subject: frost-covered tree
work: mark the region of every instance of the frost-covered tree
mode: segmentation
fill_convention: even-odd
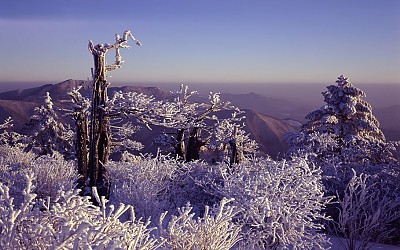
[[[111,130],[113,138],[112,147],[113,145],[114,150],[140,150],[144,147],[140,142],[133,140],[133,135],[145,126],[149,129],[153,126],[173,126],[174,122],[171,118],[175,116],[176,110],[173,104],[167,101],[161,101],[157,100],[152,96],[148,96],[142,93],[116,91],[108,101],[105,110],[111,121]]]
[[[204,137],[202,139],[202,133],[205,126],[204,122],[208,116],[210,114],[221,109],[224,104],[220,103],[218,94],[212,94],[209,96],[210,104],[201,103],[190,101],[191,98],[198,93],[195,91],[188,92],[188,86],[182,84],[180,90],[175,93],[176,97],[173,103],[177,114],[172,118],[175,122],[169,126],[166,127],[172,129],[172,131],[164,134],[155,140],[155,143],[163,147],[172,147],[175,156],[186,161],[197,160],[199,157],[200,148],[205,145]]]
[[[236,118],[237,113],[235,111],[230,119],[221,119],[214,115],[210,118],[214,121],[214,125],[211,130],[209,139],[208,148],[211,152],[220,154],[217,156],[218,162],[229,162],[230,166],[244,161],[246,155],[254,155],[258,149],[258,145],[256,141],[250,138],[249,134],[244,131],[244,124],[240,124],[239,121],[244,117]]]
[[[30,121],[26,124],[25,129],[26,133],[30,136],[30,140],[28,143],[27,150],[32,151],[40,155],[52,154],[58,152],[68,157],[73,154],[73,150],[72,143],[73,135],[72,131],[61,122],[60,122],[54,109],[54,105],[49,93],[47,92],[44,100],[44,104],[39,107],[35,108],[34,113],[30,118]]]
[[[120,68],[123,62],[120,52],[120,48],[130,48],[127,44],[129,36],[138,46],[142,44],[132,35],[131,31],[128,30],[124,32],[122,37],[117,34],[115,38],[115,44],[109,44],[107,43],[94,45],[92,41],[89,41],[88,49],[93,56],[94,62],[94,69],[92,70],[93,84],[93,89],[91,117],[89,136],[89,148],[88,167],[91,187],[98,186],[101,193],[105,194],[109,190],[105,190],[107,185],[103,177],[104,167],[108,160],[111,151],[110,119],[105,110],[107,106],[108,96],[107,90],[109,85],[107,81],[107,72]],[[106,53],[111,49],[115,49],[115,63],[107,66],[106,57]]]
[[[148,96],[142,93],[117,91],[112,94],[100,108],[102,113],[103,118],[107,120],[107,154],[119,151],[123,152],[129,150],[140,150],[145,146],[133,139],[134,134],[144,126],[148,128],[151,126],[174,126],[177,122],[171,118],[176,116],[177,110],[174,103],[166,101],[160,101],[151,96]],[[91,131],[93,119],[90,119],[93,111],[92,105],[89,99],[82,96],[78,89],[74,89],[68,94],[71,96],[73,105],[71,109],[65,109],[63,110],[73,118],[76,128],[76,146],[79,172],[82,176],[81,182],[82,186],[89,176],[89,161],[90,143],[89,132]],[[108,156],[100,164],[102,168],[107,164]]]
[[[181,85],[180,90],[175,93],[176,97],[171,107],[176,113],[170,118],[172,122],[164,126],[172,131],[166,132],[155,140],[155,143],[165,148],[171,148],[175,156],[187,162],[200,159],[200,152],[202,147],[207,147],[214,149],[223,147],[230,144],[231,146],[231,155],[235,155],[235,162],[241,158],[236,156],[241,155],[242,145],[242,138],[243,132],[235,133],[233,128],[236,127],[236,131],[241,128],[238,124],[243,117],[240,117],[243,112],[226,102],[221,101],[219,93],[211,93],[208,97],[209,103],[201,103],[193,101],[193,97],[198,93],[194,91],[189,92],[187,85]],[[222,119],[221,115],[225,111],[231,115]],[[225,136],[221,136],[224,132]]]
[[[349,193],[345,192],[346,186],[351,180],[353,173],[352,168],[356,169],[358,173],[372,175],[370,185],[378,186],[382,189],[390,189],[392,194],[398,192],[393,185],[398,175],[395,159],[392,154],[395,143],[387,142],[384,135],[379,127],[379,122],[373,114],[371,105],[364,100],[365,93],[351,84],[346,77],[340,76],[334,85],[327,86],[327,91],[322,93],[326,104],[319,109],[310,113],[305,117],[309,120],[301,127],[300,131],[288,135],[289,149],[289,155],[302,155],[323,168],[325,191],[327,195],[337,195],[340,203],[349,199]],[[334,203],[327,210],[337,224],[344,220],[338,212],[341,208]],[[376,207],[380,205],[379,200],[374,198],[364,202],[364,206]],[[357,223],[367,225],[371,221],[366,217],[357,217]],[[356,209],[355,204],[347,203],[350,207],[345,208],[347,215],[354,212],[349,210]],[[350,192],[350,198],[355,196]]]
[[[133,135],[141,129],[141,126],[133,124],[130,120],[133,118],[141,125],[146,125],[161,124],[161,120],[166,116],[165,112],[160,111],[161,103],[153,98],[140,93],[116,91],[107,101],[102,110],[109,121],[110,153],[119,151],[123,152],[127,150],[141,150],[144,146],[139,142],[132,139]],[[80,93],[80,88],[69,91],[72,101],[72,108],[68,109],[63,109],[74,121],[76,129],[76,139],[75,146],[77,151],[76,156],[78,160],[78,168],[79,172],[82,176],[82,182],[88,179],[89,175],[88,165],[89,153],[89,130],[91,122],[91,101]]]
[[[384,135],[379,127],[379,122],[373,114],[371,105],[363,99],[365,97],[365,93],[351,84],[345,76],[339,76],[336,85],[331,85],[327,87],[328,90],[322,93],[326,104],[319,109],[312,112],[306,116],[307,122],[303,125],[298,133],[293,133],[288,136],[288,140],[290,148],[288,153],[295,155],[313,154],[315,156],[314,160],[322,163],[327,162],[345,164],[349,163],[366,164],[377,164],[391,162],[393,158],[392,152],[393,148],[391,144],[387,142]]]

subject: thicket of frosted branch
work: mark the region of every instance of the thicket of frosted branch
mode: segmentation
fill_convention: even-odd
[[[238,165],[228,171],[229,165],[214,166],[201,162],[183,163],[164,156],[131,158],[126,162],[110,162],[108,166],[113,185],[109,205],[103,200],[100,207],[93,206],[88,197],[79,196],[79,191],[71,187],[74,177],[73,165],[61,158],[45,156],[37,158],[34,154],[15,151],[7,157],[3,156],[1,161],[2,179],[0,200],[1,232],[2,248],[36,249],[63,248],[70,249],[77,245],[103,249],[126,248],[131,244],[137,244],[136,249],[171,248],[175,247],[203,249],[230,249],[239,245],[246,247],[257,246],[262,248],[273,247],[317,247],[326,241],[320,231],[323,226],[316,221],[325,217],[320,213],[327,200],[322,197],[320,179],[320,170],[302,160],[287,162],[277,162],[266,159],[259,159]],[[61,176],[52,172],[68,171]],[[4,146],[0,149],[5,152],[12,149]]]
[[[251,162],[234,165],[234,169],[230,169],[229,166],[223,164],[214,169],[209,180],[199,180],[200,184],[219,197],[235,198],[233,204],[241,210],[237,218],[237,223],[243,226],[243,235],[246,245],[262,249],[280,247],[285,247],[303,249],[323,249],[326,240],[322,232],[324,227],[321,221],[327,219],[321,212],[330,200],[324,197],[320,169],[300,158],[292,161],[282,161],[278,162],[267,159],[256,159]],[[215,181],[215,175],[221,177],[220,181]]]
[[[353,169],[353,175],[346,187],[343,194],[339,199],[339,214],[338,221],[333,224],[332,231],[342,236],[346,237],[346,242],[348,249],[355,249],[357,240],[360,242],[360,249],[365,249],[373,244],[373,242],[381,242],[394,237],[393,233],[397,233],[391,224],[400,218],[400,197],[391,190],[384,187],[379,187],[377,182],[369,182],[370,176],[362,173],[358,174]]]

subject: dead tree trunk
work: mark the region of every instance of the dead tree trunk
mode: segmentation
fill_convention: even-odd
[[[88,161],[89,153],[88,148],[89,144],[88,121],[86,116],[82,113],[78,113],[75,119],[76,126],[77,130],[76,147],[76,155],[78,163],[78,174],[81,176],[78,182],[78,187],[83,188],[87,179],[89,175],[88,166]]]
[[[89,43],[89,50],[92,54],[94,59],[94,69],[92,73],[93,79],[92,111],[91,118],[89,142],[89,158],[88,169],[90,181],[90,187],[97,187],[100,196],[108,196],[109,190],[109,182],[108,178],[105,178],[106,174],[105,165],[108,161],[111,150],[111,143],[110,120],[106,110],[107,100],[108,99],[107,92],[108,85],[106,77],[107,71],[114,70],[120,68],[123,61],[120,52],[120,48],[130,48],[127,44],[128,35],[138,45],[142,44],[134,38],[131,32],[128,30],[124,32],[122,37],[116,34],[116,40],[115,44],[98,44],[94,46],[91,40]],[[116,59],[114,64],[110,65],[106,65],[106,52],[111,49],[115,49],[116,52],[115,57]]]
[[[230,160],[229,164],[231,168],[232,167],[234,163],[235,164],[239,163],[237,148],[236,141],[234,139],[230,139],[232,140],[229,140],[230,149],[231,151]]]
[[[110,153],[111,143],[109,127],[109,118],[105,112],[105,110],[107,99],[107,90],[108,84],[106,80],[105,52],[95,48],[95,53],[93,53],[95,69],[93,78],[94,80],[93,91],[91,124],[90,135],[89,165],[90,186],[93,187],[103,188],[105,180],[103,179],[104,167],[108,160]]]
[[[240,150],[237,144],[237,127],[235,127],[232,137],[228,142],[230,147],[230,152],[229,169],[229,173],[233,173],[235,170],[235,164],[239,164],[243,159],[243,152],[241,148]]]
[[[186,160],[188,162],[201,159],[200,158],[200,150],[203,145],[205,145],[205,143],[201,140],[201,136],[200,135],[201,129],[197,127],[194,127],[191,132],[189,136],[188,145],[187,147]]]
[[[186,156],[184,139],[184,134],[185,130],[183,129],[178,129],[177,134],[177,138],[176,136],[177,143],[174,147],[175,151],[175,156],[179,159],[183,159],[181,160],[186,161]]]

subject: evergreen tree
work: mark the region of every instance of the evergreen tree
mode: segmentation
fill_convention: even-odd
[[[72,155],[73,151],[72,141],[73,135],[72,131],[66,128],[58,119],[58,117],[53,107],[53,103],[49,93],[47,91],[44,104],[39,107],[35,108],[34,113],[31,117],[29,122],[26,124],[25,131],[30,137],[27,148],[28,151],[32,151],[40,155],[54,154],[54,152],[58,152],[66,156]]]
[[[363,99],[366,95],[363,91],[355,87],[349,82],[347,78],[341,75],[336,82],[336,85],[331,85],[327,87],[327,91],[323,92],[324,100],[327,103],[319,109],[312,112],[306,116],[307,122],[303,125],[298,133],[293,133],[288,136],[289,148],[289,155],[298,155],[311,154],[317,156],[313,159],[320,162],[341,163],[374,164],[387,163],[393,161],[392,149],[391,144],[387,142],[384,135],[379,127],[379,122],[373,114],[371,105]]]
[[[14,123],[13,118],[9,117],[4,120],[4,122],[0,124],[0,145],[7,145],[13,147],[17,147],[21,149],[23,149],[27,147],[27,145],[28,139],[26,135],[23,135],[14,131],[13,132]]]

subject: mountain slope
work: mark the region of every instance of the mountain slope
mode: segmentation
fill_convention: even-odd
[[[92,93],[92,81],[78,80],[70,79],[57,84],[47,84],[39,87],[22,90],[17,90],[0,93],[0,99],[7,100],[18,100],[41,103],[46,95],[46,92],[49,92],[53,100],[58,101],[67,99],[69,100],[68,92],[75,88],[81,87],[80,91],[83,96],[87,96],[89,97]],[[133,92],[137,92],[153,96],[157,99],[170,99],[173,95],[169,92],[164,91],[156,87],[129,86],[121,87],[117,87],[111,86],[108,88],[109,96],[116,91]]]
[[[245,130],[252,135],[249,136],[255,140],[259,143],[259,149],[263,152],[267,153],[273,157],[282,157],[287,150],[287,144],[283,138],[284,135],[289,131],[296,130],[293,126],[288,123],[270,116],[255,112],[251,110],[245,110],[246,119],[245,122]]]
[[[81,92],[84,96],[90,96],[92,91],[92,85],[91,81],[75,80],[70,79],[57,84],[49,84],[34,88],[16,91],[8,91],[0,94],[0,109],[3,115],[2,120],[9,116],[13,117],[17,130],[21,129],[23,125],[27,122],[35,107],[42,105],[46,92],[49,92],[56,106],[64,106],[69,105],[60,101],[65,100],[69,100],[68,92],[72,89],[82,85]],[[295,129],[289,123],[251,110],[246,110],[246,130],[259,144],[260,150],[274,157],[285,152],[287,147],[282,137],[287,131]],[[114,87],[109,87],[109,96],[115,91],[129,91],[138,92],[155,97],[156,99],[173,100],[174,95],[155,87],[142,87],[138,86]],[[153,138],[161,133],[163,129],[155,128],[151,131],[144,128],[137,134],[136,139],[147,145],[149,150],[154,151],[154,145],[151,144]],[[254,94],[236,96],[230,95],[225,95],[226,98],[230,97],[235,98],[234,103],[241,101],[243,105],[248,101],[252,105],[250,100],[259,100],[257,106],[263,105],[263,98]],[[281,103],[271,104],[271,100],[267,107],[283,107],[279,110],[288,106]]]
[[[278,98],[268,97],[252,92],[245,94],[238,94],[222,93],[220,98],[224,101],[229,101],[234,105],[242,109],[248,109],[257,112],[269,115],[280,119],[284,119],[289,118],[300,121],[305,121],[305,117],[312,108],[309,104],[305,104],[301,103]]]
[[[14,129],[18,130],[19,131],[28,120],[37,104],[33,102],[20,101],[14,100],[0,100],[0,122],[4,121],[7,117],[12,117],[14,121]]]

